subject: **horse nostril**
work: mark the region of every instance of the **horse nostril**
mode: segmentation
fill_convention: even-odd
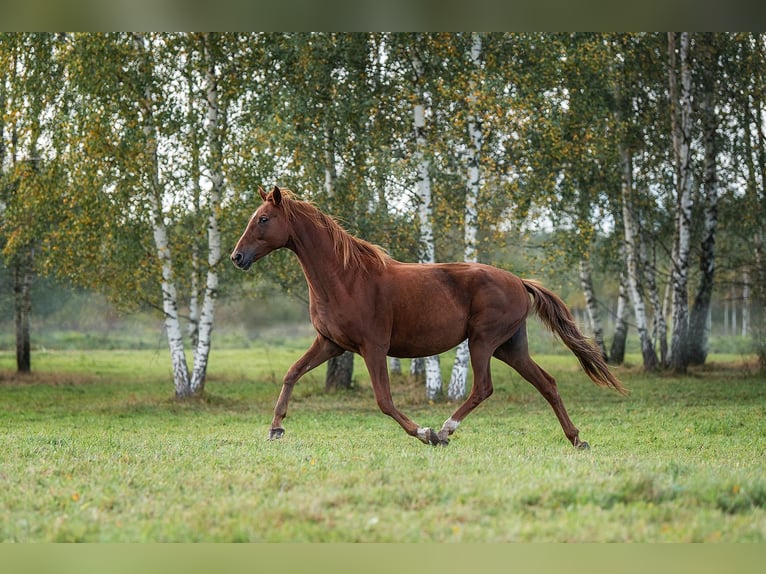
[[[243,256],[241,252],[235,251],[231,256],[231,260],[236,264],[238,264],[242,262]]]

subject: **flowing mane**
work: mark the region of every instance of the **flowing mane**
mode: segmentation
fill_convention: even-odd
[[[358,238],[348,232],[332,217],[322,212],[311,202],[297,199],[291,190],[281,189],[282,197],[281,206],[289,221],[294,222],[298,217],[320,228],[326,229],[332,239],[336,253],[343,263],[344,268],[352,272],[366,272],[372,269],[381,269],[386,267],[391,259],[383,248]]]

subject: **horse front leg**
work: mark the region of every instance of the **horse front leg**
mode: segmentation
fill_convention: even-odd
[[[284,378],[280,394],[275,406],[274,415],[269,432],[269,440],[280,439],[284,434],[285,430],[282,423],[287,414],[287,408],[294,385],[299,378],[331,358],[341,354],[345,351],[333,342],[318,334],[309,349],[288,370]]]
[[[376,402],[381,411],[395,420],[409,435],[417,438],[426,444],[437,445],[446,445],[448,441],[441,441],[433,429],[420,427],[395,407],[390,389],[390,385],[385,351],[377,350],[363,352],[362,355],[370,375]]]
[[[491,346],[483,344],[479,341],[469,341],[469,347],[474,380],[470,394],[466,399],[443,424],[437,435],[438,439],[445,444],[449,442],[449,438],[455,431],[464,418],[493,393],[490,368]]]

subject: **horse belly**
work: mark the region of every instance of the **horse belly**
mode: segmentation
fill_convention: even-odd
[[[442,353],[456,346],[467,337],[468,308],[460,298],[442,296],[435,290],[420,298],[416,298],[394,309],[389,355],[402,358],[422,357]]]

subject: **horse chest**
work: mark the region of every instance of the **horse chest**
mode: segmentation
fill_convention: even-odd
[[[322,302],[312,302],[310,309],[312,322],[318,333],[346,349],[357,352],[362,344],[362,327],[364,320],[359,308],[353,305],[333,305]]]

